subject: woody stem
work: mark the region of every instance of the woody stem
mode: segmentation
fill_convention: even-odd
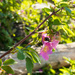
[[[19,45],[21,44],[28,38],[35,33],[36,30],[39,29],[40,26],[48,19],[53,15],[59,11],[63,9],[63,7],[58,10],[54,12],[46,18],[43,22],[38,25],[38,27],[36,27],[34,31],[29,34],[29,35],[25,37],[17,43],[13,46],[15,47],[13,47],[5,53],[4,54],[0,56],[0,59],[8,54],[15,48]]]

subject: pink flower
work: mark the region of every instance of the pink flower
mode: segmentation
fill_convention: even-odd
[[[8,74],[11,75],[13,74]]]
[[[22,14],[24,11],[25,10],[21,10]]]
[[[52,51],[52,49],[56,49],[56,47],[59,42],[59,41],[54,39],[51,43],[50,40],[50,38],[51,37],[47,36],[47,34],[43,34],[42,37],[42,39],[43,47],[41,48],[40,55],[46,60],[50,59],[49,58],[49,54],[50,54],[54,53]],[[47,39],[48,37],[49,41],[45,39],[46,37]]]

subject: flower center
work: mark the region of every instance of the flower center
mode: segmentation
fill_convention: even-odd
[[[48,46],[45,46],[43,49],[44,52],[47,52],[49,50]]]
[[[49,41],[50,39],[47,37],[45,37],[45,41]]]
[[[43,40],[44,41],[48,41],[51,40],[47,37],[44,37]]]

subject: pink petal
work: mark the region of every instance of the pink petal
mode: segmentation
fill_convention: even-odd
[[[24,11],[25,10],[21,10],[22,14]]]
[[[59,42],[58,40],[53,40],[52,45],[53,48],[56,49],[56,47]]]
[[[13,74],[8,74],[11,75]]]
[[[49,43],[45,42],[47,43],[44,42],[47,47],[48,45],[48,49],[50,50],[47,50],[47,54],[52,54],[52,48],[53,50],[52,46],[52,42],[47,42]]]
[[[46,60],[50,59],[49,58],[48,54],[44,52],[40,53],[40,55]]]
[[[48,53],[46,54],[52,54],[53,53],[52,50],[50,50],[46,52]]]
[[[45,40],[42,48],[41,47],[40,55],[46,60],[50,59],[49,58],[49,56],[47,55],[52,54],[52,48],[50,44],[52,44],[50,42],[46,41]]]

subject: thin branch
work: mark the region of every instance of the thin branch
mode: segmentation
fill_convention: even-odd
[[[0,59],[8,54],[16,47],[21,44],[28,38],[35,33],[36,30],[39,29],[40,26],[48,19],[53,15],[59,11],[63,9],[63,7],[58,10],[54,12],[50,15],[39,25],[37,26],[39,27],[35,28],[36,29],[27,36],[20,41],[14,45],[14,47],[9,50],[1,56],[0,55]]]

